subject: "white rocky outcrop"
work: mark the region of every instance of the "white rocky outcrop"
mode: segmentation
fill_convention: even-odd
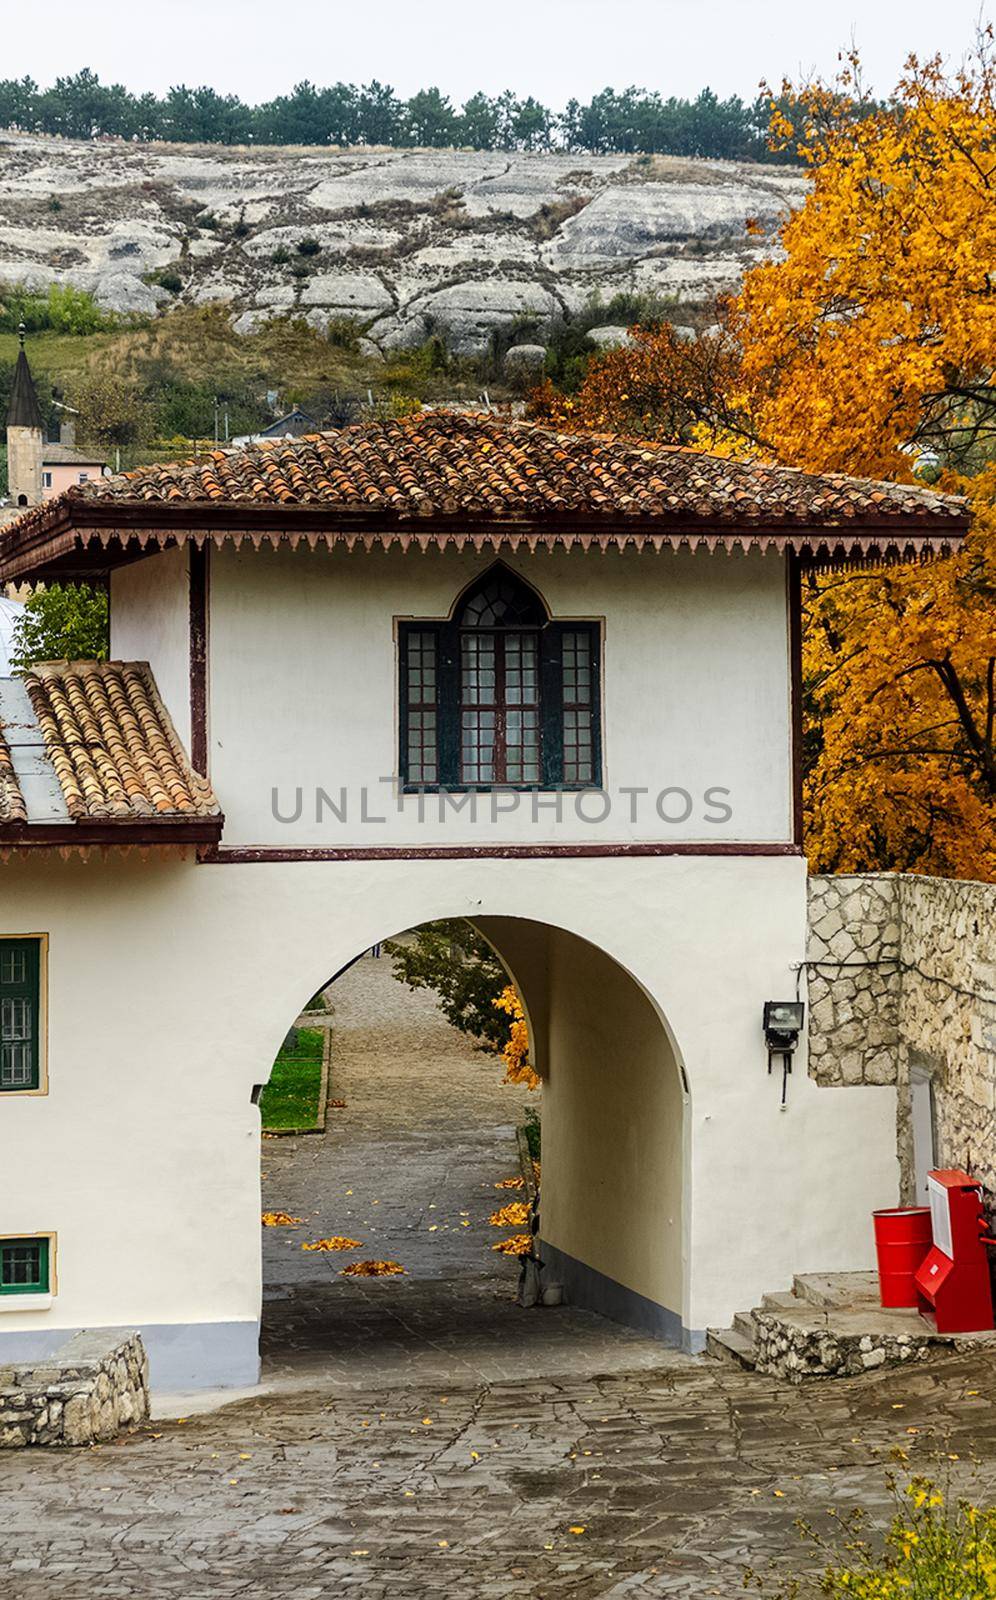
[[[0,132],[0,282],[71,282],[114,311],[150,315],[174,301],[228,303],[237,328],[250,330],[273,316],[301,315],[321,330],[344,317],[355,319],[369,348],[382,352],[413,346],[436,334],[456,353],[479,354],[497,328],[521,329],[520,343],[540,339],[555,317],[601,304],[606,312],[592,339],[597,346],[619,342],[624,318],[611,305],[616,296],[651,296],[690,310],[736,284],[745,268],[771,251],[779,223],[804,193],[804,178],[791,168],[673,158],[454,151],[235,149],[72,141]],[[748,218],[760,222],[763,234],[747,233]]]

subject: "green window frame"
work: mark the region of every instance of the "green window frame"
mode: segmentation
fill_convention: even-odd
[[[600,626],[593,621],[551,621],[536,593],[499,563],[464,594],[451,620],[399,623],[399,768],[403,791],[574,790],[599,789],[602,782],[600,683]]]
[[[0,942],[0,1094],[36,1091],[40,1085],[40,1025],[41,1021],[40,944],[39,939],[20,939],[2,938]]]
[[[48,1294],[50,1290],[50,1238],[46,1236],[0,1237],[0,1295],[37,1294]]]

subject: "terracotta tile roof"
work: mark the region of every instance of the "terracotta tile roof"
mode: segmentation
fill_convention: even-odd
[[[209,783],[192,769],[158,693],[147,663],[87,662],[44,662],[25,674],[24,682],[44,740],[46,753],[57,776],[70,817],[74,822],[156,820],[172,821],[219,816],[219,808]]]
[[[16,776],[9,746],[0,725],[0,826],[11,823],[27,823],[27,812],[25,802]]]
[[[152,466],[78,486],[28,512],[0,534],[0,578],[30,571],[92,537],[104,543],[131,538],[142,544],[167,537],[358,539],[363,542],[434,543],[485,538],[527,542],[705,544],[907,552],[956,544],[969,519],[963,500],[914,487],[727,459],[608,435],[556,432],[529,422],[431,410],[399,420],[363,422],[334,432],[258,443],[178,464]]]

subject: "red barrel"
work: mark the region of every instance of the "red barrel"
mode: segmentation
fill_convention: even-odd
[[[917,1307],[918,1299],[914,1276],[932,1246],[931,1214],[929,1207],[908,1207],[879,1210],[873,1212],[881,1303],[882,1307]]]

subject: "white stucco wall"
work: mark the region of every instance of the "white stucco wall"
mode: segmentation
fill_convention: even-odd
[[[225,549],[211,554],[210,678],[212,775],[226,818],[225,845],[338,847],[495,841],[702,839],[781,841],[790,837],[790,733],[787,610],[784,562],[776,555],[539,552],[507,561],[540,591],[557,619],[604,619],[603,670],[604,780],[613,805],[607,820],[585,821],[568,795],[559,824],[548,803],[534,819],[532,797],[501,797],[502,814],[492,819],[489,799],[480,799],[476,824],[467,813],[439,820],[437,802],[406,796],[398,810],[389,781],[397,772],[397,618],[446,617],[464,586],[493,563],[493,556],[469,552]],[[347,821],[314,816],[318,788],[339,804],[347,791]],[[728,790],[732,819],[719,824],[703,796],[713,787]],[[303,816],[294,824],[274,820],[271,796],[276,787],[283,816],[294,815],[296,790],[303,791]],[[671,821],[660,820],[654,798],[665,789],[685,790],[693,799],[691,813],[679,794],[663,802]],[[590,795],[580,803],[585,816],[598,818],[601,807]],[[620,793],[629,785],[650,790],[635,800]],[[367,815],[383,821],[361,820],[362,789],[368,789]]]
[[[767,1078],[760,1025],[762,1001],[794,992],[793,966],[805,953],[805,865],[792,858],[370,861],[217,866],[112,857],[105,861],[10,861],[0,874],[0,934],[49,933],[49,1094],[5,1097],[0,1105],[0,1233],[57,1231],[60,1283],[50,1311],[25,1313],[0,1302],[0,1346],[14,1334],[36,1340],[59,1328],[138,1325],[153,1330],[156,1351],[171,1329],[198,1373],[244,1379],[260,1305],[258,1112],[249,1102],[297,1008],[320,983],[373,941],[421,921],[454,915],[528,918],[562,928],[604,951],[639,984],[662,1019],[689,1084],[685,1211],[688,1263],[681,1320],[694,1331],[720,1324],[798,1271],[866,1267],[872,1260],[870,1210],[897,1199],[893,1088],[822,1089],[798,1066],[782,1113],[777,1076]],[[604,1235],[596,1244],[599,1271],[637,1275]],[[232,1337],[242,1354],[229,1368],[210,1341]],[[631,1148],[655,1137],[670,1150],[670,1132],[644,1129]],[[645,1114],[635,1095],[627,1115]]]
[[[189,598],[188,553],[185,548],[175,548],[114,570],[110,581],[110,651],[112,659],[148,661],[162,698],[182,743],[190,751],[189,656]]]

